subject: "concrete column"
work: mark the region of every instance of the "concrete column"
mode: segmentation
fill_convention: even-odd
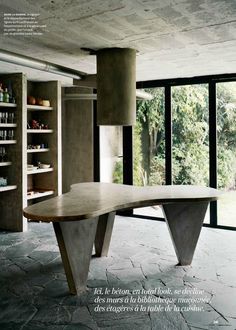
[[[62,103],[63,108],[62,111],[62,177],[63,193],[70,191],[71,185],[80,182],[86,182],[93,181],[94,177],[93,168],[93,100],[69,100]],[[92,93],[92,89],[79,87],[66,87],[63,91],[67,94],[73,93],[90,94]],[[73,145],[73,149],[69,146]]]
[[[136,52],[134,49],[124,48],[110,48],[97,51],[97,109],[98,125],[112,125],[121,126],[133,125],[135,124],[136,116]]]

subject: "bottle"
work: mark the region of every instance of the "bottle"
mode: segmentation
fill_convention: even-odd
[[[0,102],[3,102],[3,94],[2,83],[0,83]]]
[[[8,103],[9,103],[9,94],[7,89],[6,87],[3,93],[3,102]]]
[[[12,101],[13,97],[13,94],[11,81],[8,81],[7,85],[7,89],[9,96],[9,102],[12,103],[13,103]]]

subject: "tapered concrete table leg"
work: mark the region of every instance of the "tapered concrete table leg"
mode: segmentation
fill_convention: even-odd
[[[98,218],[90,218],[92,219],[81,220],[83,221],[60,222],[54,222],[53,224],[63,263],[66,275],[69,288],[71,294],[78,294],[86,290],[86,285],[88,274],[92,251],[94,241],[98,222]]]
[[[180,265],[190,265],[192,261],[193,256],[200,233],[204,219],[208,204],[208,202],[201,202],[197,203],[196,202],[192,203],[179,203],[167,204],[162,206],[167,224],[169,229],[172,240],[178,260]]]
[[[100,257],[107,256],[110,244],[112,233],[114,222],[116,212],[110,212],[99,217],[98,222],[97,230],[95,238],[95,245],[96,257]]]

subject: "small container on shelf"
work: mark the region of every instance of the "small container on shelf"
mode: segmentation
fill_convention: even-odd
[[[52,166],[49,164],[45,164],[39,163],[39,168],[42,169],[48,169]]]
[[[0,85],[0,102],[3,102],[3,86],[1,82]]]
[[[30,129],[46,129],[50,128],[47,126],[49,125],[41,122],[42,121],[32,119],[31,121],[27,123],[27,128]]]
[[[8,112],[0,112],[0,123],[6,124],[7,122],[8,124]]]
[[[27,99],[27,104],[31,105],[35,105],[36,104],[36,100],[35,97],[31,96],[28,96]]]
[[[8,134],[7,135],[7,130],[0,130],[0,140],[7,140]]]
[[[27,99],[27,104],[29,105],[33,105],[45,107],[50,107],[50,102],[51,101],[40,98],[36,98],[33,96],[28,96]]]
[[[9,95],[8,90],[6,87],[3,93],[3,102],[5,103],[9,103]]]
[[[6,177],[0,177],[0,187],[6,187],[7,185],[7,181],[8,181]]]
[[[15,114],[12,112],[11,111],[8,115],[8,123],[9,123],[13,124],[14,122]]]
[[[40,98],[37,98],[36,101],[36,105],[43,106],[50,106],[50,102],[48,100],[44,100]]]
[[[0,130],[0,140],[5,140],[3,141],[10,140],[14,140],[14,130],[9,130],[3,129],[5,130]]]
[[[5,103],[15,103],[15,97],[13,93],[12,86],[12,82],[10,80],[6,83],[8,84],[4,84],[0,82],[0,102]]]
[[[6,148],[5,147],[1,147],[0,145],[0,162],[6,162],[7,161],[7,157]]]
[[[14,130],[8,130],[8,140],[14,140]]]
[[[27,152],[40,152],[49,151],[48,147],[48,143],[43,143],[39,144],[28,144],[27,148]]]
[[[27,171],[33,171],[38,169],[38,166],[36,166],[32,164],[27,164]]]
[[[42,106],[46,107],[50,107],[50,101],[48,100],[42,100]]]

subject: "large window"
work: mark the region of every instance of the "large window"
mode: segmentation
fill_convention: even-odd
[[[182,184],[205,185],[205,186],[209,185],[209,146],[208,99],[208,85],[186,85],[186,86],[172,87],[172,138],[173,144],[172,151],[173,165],[172,169],[173,184]]]
[[[228,82],[226,83],[218,83],[217,86],[217,161],[218,165],[217,167],[218,189],[223,190],[224,194],[218,202],[218,225],[236,226],[236,82]]]
[[[138,85],[153,95],[153,100],[137,102],[137,122],[133,130],[133,169],[127,172],[133,173],[133,185],[190,184],[208,186],[222,190],[224,194],[219,201],[211,203],[211,207],[206,214],[205,222],[213,226],[228,228],[236,228],[236,100],[236,75],[224,75],[174,80],[142,82]],[[163,217],[159,207],[151,207],[134,210],[134,214],[139,215],[157,217]],[[123,141],[124,147],[127,141]]]
[[[196,185],[209,186],[209,111],[208,84],[197,84],[195,85],[191,85],[177,86],[172,88],[171,98],[172,110],[172,183],[178,185]],[[205,218],[205,223],[210,223],[209,210],[208,211]]]
[[[137,121],[134,130],[133,148],[134,158],[133,177],[134,185],[140,186],[153,185],[160,185],[165,184],[165,128],[164,121],[165,117],[164,92],[164,88],[155,88],[156,89],[145,90],[153,95],[153,100],[140,101],[137,106]],[[133,210],[135,214],[152,216],[157,217],[163,217],[162,212],[159,206],[155,206],[151,207],[146,207]]]

